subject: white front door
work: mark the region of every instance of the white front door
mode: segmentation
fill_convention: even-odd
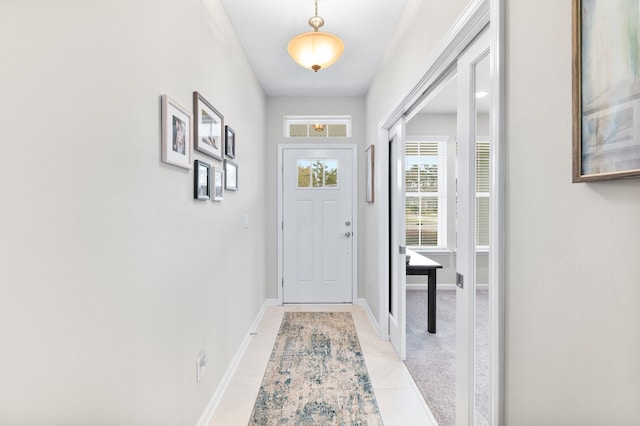
[[[403,117],[391,130],[390,153],[390,201],[391,205],[390,214],[391,231],[390,240],[390,278],[389,301],[389,338],[399,356],[402,360],[406,360],[406,257],[404,253],[406,243],[405,224],[405,181],[404,177],[405,163],[405,121]]]
[[[355,228],[354,199],[354,178],[356,167],[354,146],[347,145],[338,148],[281,147],[282,208],[281,213],[282,253],[282,303],[353,303],[354,291],[354,232]]]

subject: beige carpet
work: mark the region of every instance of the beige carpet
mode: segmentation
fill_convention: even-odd
[[[283,319],[250,420],[249,425],[382,425],[378,407],[366,367],[351,314],[347,312],[287,312]]]
[[[440,426],[455,426],[455,375],[456,345],[455,332],[456,310],[456,290],[437,290],[437,334],[427,333],[427,292],[419,290],[407,290],[407,357],[405,364]],[[476,402],[475,413],[477,426],[488,425],[488,379],[489,360],[488,341],[488,290],[478,290],[476,294]]]

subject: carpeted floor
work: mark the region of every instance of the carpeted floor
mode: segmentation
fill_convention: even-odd
[[[439,424],[445,426],[455,425],[455,323],[456,313],[455,290],[439,290],[437,296],[437,334],[431,334],[426,331],[427,317],[427,292],[422,290],[407,290],[407,354],[406,365]],[[477,291],[476,360],[476,425],[488,425],[488,368],[489,364],[488,347],[488,290]]]
[[[347,312],[286,312],[277,337],[250,420],[250,425],[318,425],[322,424],[369,425],[383,425],[351,314]]]

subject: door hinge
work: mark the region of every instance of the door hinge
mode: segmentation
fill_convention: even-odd
[[[284,278],[282,278],[281,281],[281,286],[283,289],[284,285]]]
[[[404,246],[399,246],[399,254],[403,255],[406,254],[406,247]]]
[[[284,230],[284,222],[281,222],[281,229]]]

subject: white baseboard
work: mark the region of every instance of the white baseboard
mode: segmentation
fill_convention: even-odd
[[[379,325],[374,316],[366,299],[362,298],[360,298],[356,301],[358,305],[363,306],[375,330],[380,334]]]
[[[421,283],[419,284],[406,284],[407,290],[420,290],[427,291],[428,285]],[[443,283],[441,284],[437,284],[437,290],[455,290],[457,285],[453,284]],[[488,284],[477,284],[476,286],[478,290],[488,290],[489,288]]]
[[[411,374],[408,370],[406,364],[402,363],[405,370],[405,373],[408,378],[412,388],[419,399],[422,406],[426,414],[428,419],[430,422],[430,426],[438,426],[437,420],[435,418],[422,393],[415,382],[415,381]]]
[[[197,423],[196,426],[206,426],[208,425],[228,386],[230,381],[247,349],[251,338],[251,334],[255,331],[263,316],[266,310],[267,306],[273,306],[277,305],[277,299],[266,299],[262,305],[253,322],[250,327],[249,331],[246,335],[217,387],[205,409]]]

